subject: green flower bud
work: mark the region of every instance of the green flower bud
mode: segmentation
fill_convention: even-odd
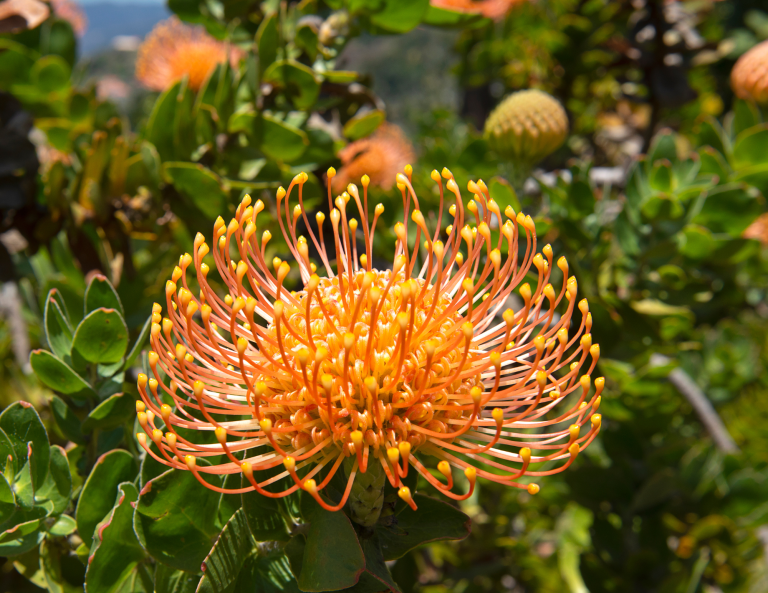
[[[487,119],[484,134],[491,148],[508,160],[521,162],[532,165],[543,159],[562,145],[568,134],[568,120],[565,111],[560,103],[548,94],[538,90],[525,90],[511,94],[500,103]]]

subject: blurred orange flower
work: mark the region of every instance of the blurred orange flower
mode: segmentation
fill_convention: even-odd
[[[768,246],[768,213],[764,213],[757,218],[743,233],[743,237],[749,239],[754,239],[760,241],[764,246]]]
[[[731,85],[736,96],[742,99],[754,101],[761,104],[768,103],[768,41],[764,41],[743,54],[736,63],[731,73]]]
[[[194,90],[199,89],[216,65],[229,59],[233,65],[239,60],[241,53],[237,48],[233,48],[207,34],[204,29],[183,24],[178,18],[173,17],[158,24],[147,37],[139,48],[136,66],[136,78],[149,89],[160,91],[166,90],[186,75],[189,77],[189,86]]]
[[[339,157],[343,165],[333,181],[333,189],[338,192],[342,191],[350,182],[359,182],[364,173],[368,175],[372,184],[386,190],[392,189],[397,173],[403,170],[404,166],[412,162],[415,158],[413,147],[400,128],[393,124],[383,123],[372,136],[351,143],[339,152]]]
[[[430,4],[435,7],[453,11],[474,14],[479,14],[485,17],[497,20],[503,18],[507,14],[516,6],[526,2],[526,0],[431,0]]]

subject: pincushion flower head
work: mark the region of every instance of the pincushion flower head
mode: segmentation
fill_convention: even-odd
[[[212,37],[201,27],[195,27],[184,24],[175,16],[155,26],[138,50],[136,69],[136,77],[146,87],[153,90],[164,91],[186,75],[188,79],[189,87],[195,90],[199,89],[216,66],[220,63],[228,61],[236,63],[240,56],[240,51]]]
[[[219,492],[256,491],[268,497],[283,497],[302,488],[326,509],[339,510],[347,504],[353,519],[368,526],[378,519],[386,480],[413,509],[416,503],[403,480],[414,470],[444,495],[459,501],[472,495],[477,477],[536,493],[539,478],[565,470],[595,437],[602,423],[598,410],[604,379],[590,379],[600,354],[590,335],[592,321],[586,300],[577,300],[577,284],[564,257],[555,261],[552,247],[538,245],[533,219],[507,208],[503,214],[483,181],[470,181],[467,204],[449,170],[431,172],[441,199],[437,210],[423,211],[407,168],[395,177],[405,213],[393,228],[397,244],[391,267],[374,269],[372,248],[383,205],[368,205],[368,177],[334,199],[328,189],[330,226],[321,211],[311,220],[303,204],[303,187],[309,177],[301,172],[275,197],[278,222],[287,244],[285,260],[265,256],[272,232],[258,229],[264,204],[245,197],[228,224],[220,217],[214,224],[211,246],[198,233],[192,254],[183,254],[166,287],[165,304],[154,304],[148,362],[153,377],[139,376],[139,444],[161,464],[192,472],[199,482]],[[337,473],[345,485],[335,501],[323,491]],[[241,488],[221,488],[221,476],[241,473]],[[301,290],[289,291],[284,283],[293,270],[300,278]],[[219,274],[227,292],[220,296],[208,281]],[[454,480],[454,471],[463,472],[469,486]]]

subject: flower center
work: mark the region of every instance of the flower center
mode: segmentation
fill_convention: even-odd
[[[395,446],[406,440],[414,449],[425,442],[426,436],[413,430],[414,425],[439,433],[452,432],[450,426],[471,415],[473,406],[464,404],[472,387],[480,384],[480,374],[446,383],[447,379],[471,367],[473,355],[465,355],[465,342],[459,328],[464,318],[451,308],[449,296],[435,295],[434,286],[425,287],[422,279],[405,281],[402,272],[394,277],[392,271],[374,271],[367,276],[361,272],[352,277],[352,287],[347,285],[346,278],[322,278],[314,290],[309,289],[295,294],[298,306],[286,304],[282,316],[268,324],[268,334],[274,344],[261,343],[270,373],[256,377],[267,388],[263,396],[269,403],[263,410],[274,426],[274,438],[283,446],[291,444],[296,450],[323,442],[331,435],[336,446],[348,445],[353,431],[360,431],[366,443],[374,448]],[[319,353],[312,361],[308,356],[310,351]]]

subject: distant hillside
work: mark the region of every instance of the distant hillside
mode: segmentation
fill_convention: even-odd
[[[110,47],[113,37],[120,35],[134,35],[142,38],[151,30],[156,23],[168,17],[170,13],[164,4],[149,4],[138,2],[127,4],[105,3],[91,3],[82,5],[89,22],[88,29],[81,43],[81,56],[88,56]]]

